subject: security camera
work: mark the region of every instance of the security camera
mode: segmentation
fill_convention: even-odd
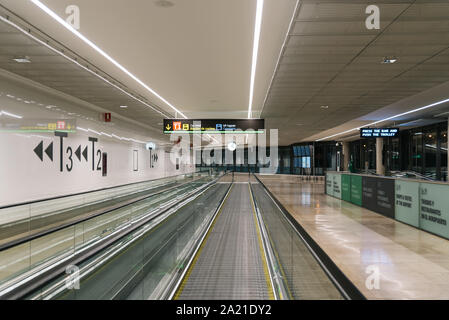
[[[156,147],[155,143],[151,142],[150,142],[146,144],[146,149],[149,150],[155,150],[156,148]]]

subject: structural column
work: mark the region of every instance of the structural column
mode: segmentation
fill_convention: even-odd
[[[343,163],[343,169],[344,171],[348,171],[349,169],[350,153],[349,148],[349,142],[342,142]]]
[[[376,141],[376,173],[379,175],[385,175],[385,167],[383,164],[383,148],[384,142],[383,138],[377,138]]]

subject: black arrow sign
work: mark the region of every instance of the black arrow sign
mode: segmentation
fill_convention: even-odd
[[[41,161],[43,161],[43,141],[41,141],[37,147],[33,150],[37,156],[38,156]]]
[[[53,162],[53,142],[46,148],[45,152],[52,162]]]
[[[80,145],[75,152],[75,154],[79,161],[81,162],[81,145]]]
[[[82,154],[86,161],[88,161],[88,146],[86,146]]]

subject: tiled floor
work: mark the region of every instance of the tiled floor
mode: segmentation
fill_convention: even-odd
[[[324,184],[302,184],[281,176],[260,176],[261,180],[346,275],[368,299],[449,299],[449,241],[388,218],[368,210],[331,197],[324,194]],[[366,282],[371,273],[367,273],[367,267],[380,272],[379,288],[367,289]]]

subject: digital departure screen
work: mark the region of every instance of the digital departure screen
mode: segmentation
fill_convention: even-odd
[[[360,137],[363,138],[378,138],[393,137],[397,136],[399,132],[399,128],[361,128],[360,131]]]
[[[265,123],[264,119],[204,119],[200,120],[196,119],[164,119],[164,123],[163,132],[166,134],[170,134],[174,132],[179,133],[197,133],[201,134],[208,133],[212,134],[217,133],[260,133],[265,133]]]

